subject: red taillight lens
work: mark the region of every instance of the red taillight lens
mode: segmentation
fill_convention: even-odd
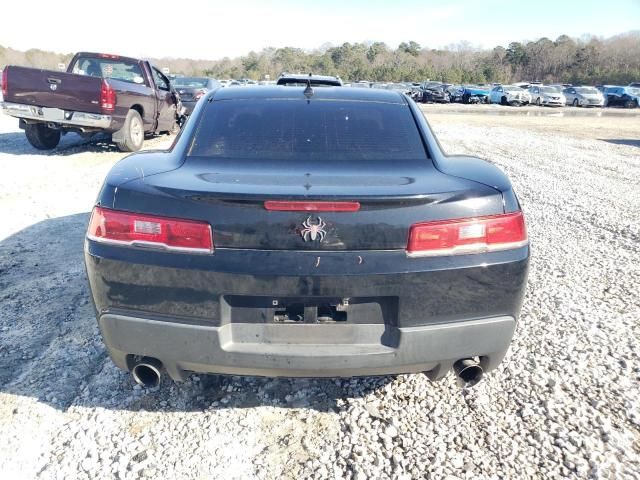
[[[265,201],[264,204],[265,209],[277,211],[307,211],[330,212],[357,212],[360,208],[360,203],[351,201],[338,201],[334,202],[330,201]]]
[[[204,222],[146,215],[113,210],[100,207],[95,207],[93,211],[87,234],[88,239],[100,242],[122,245],[159,248],[171,251],[194,253],[212,253],[214,249],[210,225]]]
[[[104,114],[109,114],[114,112],[116,103],[116,94],[114,89],[103,79],[102,83],[100,101],[101,109]]]
[[[8,95],[8,68],[4,68],[2,72],[2,95],[5,100],[6,100],[6,96]]]
[[[438,221],[415,224],[410,229],[407,251],[410,256],[440,256],[486,252],[516,248],[527,244],[527,236],[523,213],[516,212],[507,214],[491,216]]]

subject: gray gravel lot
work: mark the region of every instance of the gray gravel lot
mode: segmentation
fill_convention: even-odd
[[[0,115],[0,478],[279,478],[417,478],[482,479],[515,478],[640,478],[640,182],[640,120],[635,115],[606,120],[608,135],[589,137],[566,121],[554,130],[547,116],[516,120],[473,113],[447,115],[445,109],[426,107],[427,115],[448,152],[475,154],[493,161],[510,175],[527,215],[533,255],[528,289],[516,338],[503,364],[472,391],[462,390],[451,377],[434,384],[421,375],[333,380],[193,377],[182,385],[166,381],[156,389],[143,391],[107,359],[90,305],[82,258],[83,235],[90,209],[105,172],[123,155],[99,141],[78,146],[79,138],[66,138],[61,152],[43,156],[29,146],[13,120]],[[168,137],[148,141],[149,148],[168,144]],[[616,138],[617,127],[625,136]]]

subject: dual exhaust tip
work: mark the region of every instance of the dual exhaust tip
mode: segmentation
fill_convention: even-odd
[[[157,359],[149,357],[143,357],[140,361],[136,362],[131,371],[134,381],[143,387],[148,388],[157,387],[161,382],[162,363]],[[453,366],[455,375],[466,388],[472,387],[479,383],[483,377],[483,369],[478,361],[472,358],[458,360]]]
[[[482,367],[478,361],[472,358],[468,358],[466,359],[461,359],[454,363],[453,368],[456,376],[466,388],[472,387],[479,383],[483,377],[484,372]]]
[[[162,368],[162,363],[157,359],[149,357],[143,357],[140,361],[136,362],[132,368],[131,373],[135,382],[143,387],[148,388],[156,387],[160,384]]]

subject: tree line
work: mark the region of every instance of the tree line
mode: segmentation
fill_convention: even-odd
[[[297,72],[337,75],[348,81],[364,80],[393,82],[435,80],[453,83],[473,83],[527,81],[539,80],[548,83],[601,84],[626,84],[632,81],[640,81],[640,31],[634,31],[607,38],[588,36],[576,39],[563,34],[554,40],[544,37],[535,41],[510,43],[507,47],[499,46],[492,49],[478,49],[465,42],[440,49],[427,48],[414,41],[404,42],[394,49],[382,42],[348,43],[338,46],[327,45],[311,51],[293,47],[268,48],[239,57],[216,60],[198,60],[183,58],[168,58],[150,59],[156,66],[169,68],[170,72],[188,75],[203,75],[221,79],[225,78],[263,80],[267,75],[273,80],[282,72]],[[73,54],[60,54],[34,49],[23,52],[0,46],[0,65],[13,64],[55,69],[59,63],[68,63]]]

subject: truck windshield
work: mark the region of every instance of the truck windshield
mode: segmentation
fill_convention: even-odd
[[[199,124],[189,155],[234,160],[248,159],[304,161],[309,160],[319,160],[324,162],[367,161],[426,160],[427,156],[420,134],[407,104],[326,100],[252,100],[223,100],[208,104]]]
[[[72,73],[98,77],[118,80],[133,83],[140,84],[144,83],[144,79],[142,71],[138,63],[117,58],[104,57],[84,56],[77,59],[72,69]]]

